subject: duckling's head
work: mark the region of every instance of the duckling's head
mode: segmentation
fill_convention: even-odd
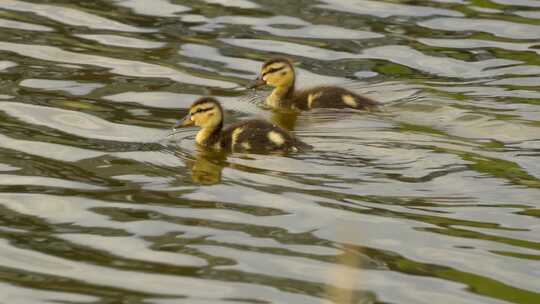
[[[258,87],[264,85],[269,85],[275,87],[289,87],[293,85],[295,80],[295,73],[292,61],[286,58],[277,57],[279,58],[273,58],[265,62],[262,67],[259,75],[254,86],[254,87]]]
[[[203,129],[214,129],[219,126],[220,127],[222,126],[223,118],[223,112],[222,108],[220,104],[216,99],[209,97],[204,97],[197,100],[190,106],[189,113],[185,116],[183,120],[179,121],[174,127],[186,127],[195,125],[200,127]]]

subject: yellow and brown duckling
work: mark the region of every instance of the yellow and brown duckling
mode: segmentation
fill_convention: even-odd
[[[265,62],[262,67],[259,75],[254,84],[251,88],[261,87],[267,84],[275,88],[266,99],[266,105],[272,108],[299,110],[303,111],[315,108],[350,108],[363,110],[372,108],[377,106],[378,102],[340,87],[332,86],[321,86],[299,91],[295,90],[295,83],[296,77],[295,70],[291,61],[286,58],[274,58]]]
[[[209,97],[204,97],[197,100],[191,105],[188,115],[182,120],[177,123],[174,127],[186,127],[195,125],[201,128],[196,137],[196,142],[200,145],[218,150],[234,152],[250,152],[254,153],[277,152],[294,152],[310,148],[310,146],[297,139],[287,131],[275,125],[263,120],[247,120],[239,122],[223,129],[223,123],[224,113],[220,104],[216,99]]]

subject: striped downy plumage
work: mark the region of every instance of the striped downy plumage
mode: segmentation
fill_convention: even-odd
[[[290,133],[284,129],[264,120],[245,120],[232,125],[224,129],[223,126],[223,119],[224,113],[220,104],[216,99],[209,97],[203,97],[194,102],[189,109],[189,113],[183,120],[178,122],[175,127],[199,126],[201,129],[196,136],[196,142],[200,145],[218,150],[237,152],[250,152],[254,153],[277,152],[294,152],[310,148],[310,146],[297,139]]]
[[[255,83],[252,87],[259,87],[265,85],[269,85],[275,87],[272,92],[266,99],[266,105],[272,108],[281,108],[304,111],[316,108],[350,108],[364,110],[376,107],[379,103],[369,98],[362,96],[343,88],[335,86],[320,86],[304,90],[295,91],[295,86],[296,76],[294,67],[291,61],[285,58],[274,58],[265,62]]]

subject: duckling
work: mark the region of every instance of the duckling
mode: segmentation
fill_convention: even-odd
[[[234,152],[250,152],[254,153],[275,152],[294,152],[310,148],[311,146],[302,142],[287,131],[275,125],[263,120],[248,120],[237,123],[223,129],[223,121],[224,113],[220,104],[216,99],[209,97],[204,97],[195,101],[190,107],[188,115],[182,120],[177,123],[174,127],[186,127],[195,125],[201,127],[201,130],[197,133],[195,141],[200,145],[218,150]]]
[[[288,58],[274,58],[265,62],[262,67],[259,75],[255,82],[250,88],[256,88],[265,85],[276,87],[266,99],[266,105],[272,108],[306,111],[315,108],[340,108],[369,109],[378,105],[378,102],[366,97],[362,96],[340,87],[332,86],[321,86],[299,91],[295,91],[295,84],[296,76],[293,64]]]

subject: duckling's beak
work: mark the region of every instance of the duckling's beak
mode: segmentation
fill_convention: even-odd
[[[195,121],[191,120],[191,116],[192,115],[188,114],[183,119],[178,121],[173,127],[173,129],[186,127],[193,126]]]
[[[252,89],[261,87],[262,86],[266,85],[266,81],[260,76],[253,81],[252,82],[248,87],[248,89]]]

